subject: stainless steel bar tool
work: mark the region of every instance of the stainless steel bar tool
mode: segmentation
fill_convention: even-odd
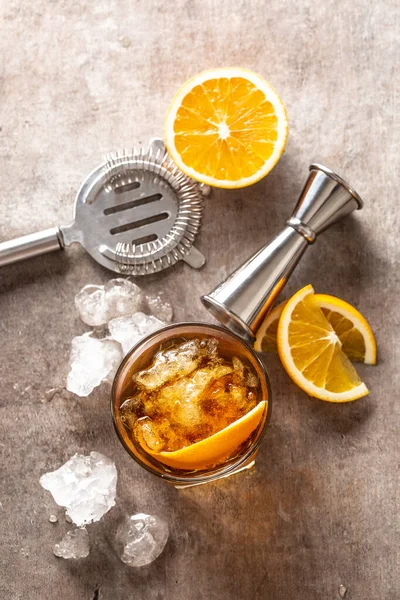
[[[161,271],[182,259],[195,268],[201,267],[205,261],[204,256],[192,245],[200,228],[203,210],[203,197],[206,193],[200,185],[182,173],[167,155],[162,139],[153,139],[146,150],[120,152],[112,155],[85,179],[76,197],[73,222],[67,226],[57,227],[6,242],[0,243],[0,266],[56,250],[63,249],[73,243],[80,243],[94,259],[106,268],[123,274],[140,275]]]
[[[261,249],[211,292],[201,298],[204,305],[217,320],[248,341],[252,342],[259,327],[292,273],[308,246],[314,243],[318,235],[340,219],[355,210],[361,209],[363,205],[361,198],[343,179],[326,167],[318,164],[311,164],[308,178],[292,215],[279,235],[270,243]]]

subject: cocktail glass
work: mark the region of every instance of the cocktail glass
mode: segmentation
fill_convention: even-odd
[[[225,328],[215,325],[200,323],[181,323],[168,326],[157,331],[142,340],[126,355],[119,368],[115,377],[112,389],[111,406],[114,425],[121,443],[134,460],[149,472],[180,488],[207,483],[239,472],[252,466],[269,421],[271,410],[271,393],[268,375],[260,358],[249,345],[238,336]],[[212,338],[217,339],[219,352],[228,359],[235,356],[250,366],[259,379],[258,394],[258,402],[265,400],[266,405],[258,426],[249,437],[244,444],[221,464],[217,464],[202,470],[191,470],[175,469],[161,463],[144,450],[124,424],[121,413],[121,405],[132,387],[132,375],[148,367],[155,353],[173,339],[189,340],[194,338],[202,340]]]

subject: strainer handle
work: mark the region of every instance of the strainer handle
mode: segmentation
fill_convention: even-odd
[[[57,226],[37,233],[27,235],[5,242],[0,243],[0,266],[2,266],[20,261],[29,258],[65,248],[61,232]]]

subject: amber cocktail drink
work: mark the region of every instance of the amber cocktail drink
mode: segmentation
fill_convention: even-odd
[[[144,467],[176,484],[202,483],[208,480],[227,475],[247,465],[254,459],[269,413],[270,396],[267,377],[263,365],[253,350],[234,334],[221,327],[203,324],[178,324],[159,330],[138,344],[123,361],[114,381],[112,403],[114,422],[121,441],[134,458]]]

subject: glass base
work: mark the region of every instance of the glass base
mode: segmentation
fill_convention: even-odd
[[[219,479],[226,478],[230,477],[237,474],[242,471],[247,470],[251,468],[255,465],[255,458],[252,458],[247,464],[235,470],[228,474],[222,475],[218,478]],[[183,489],[212,483],[218,479],[196,483],[182,484],[174,484],[175,489]]]

